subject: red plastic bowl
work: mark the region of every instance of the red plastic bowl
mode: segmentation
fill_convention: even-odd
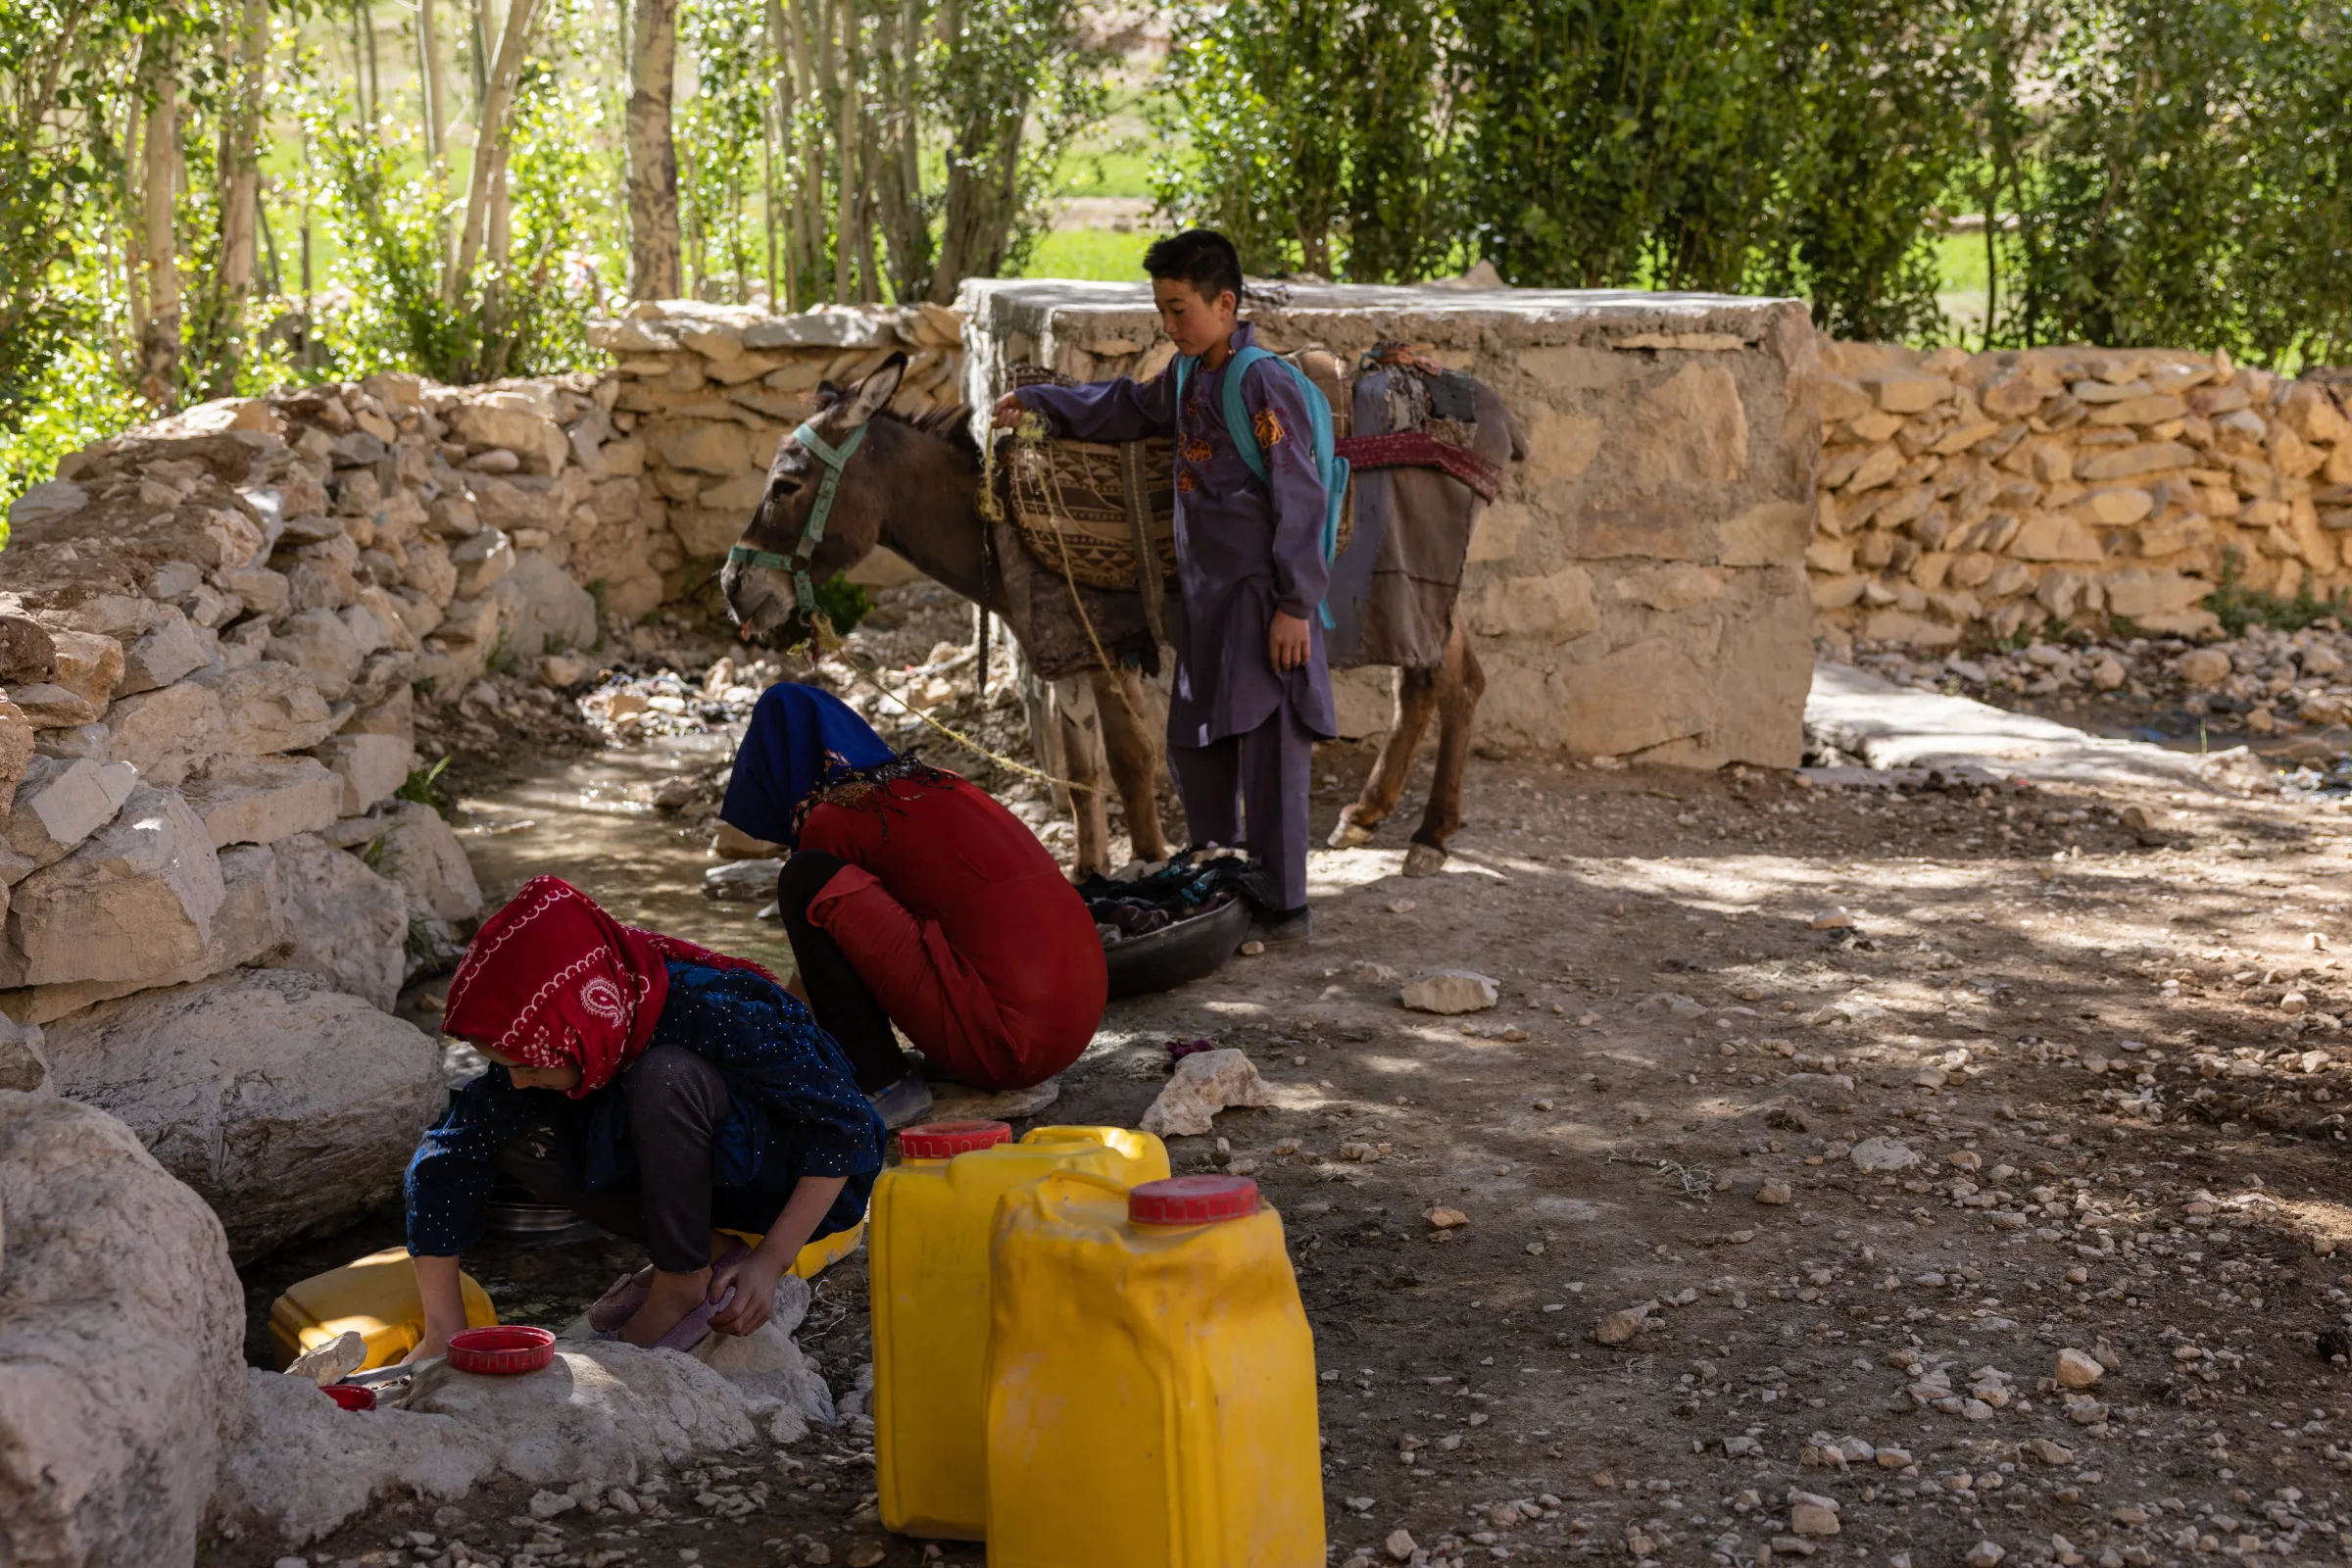
[[[545,1329],[523,1326],[497,1326],[463,1330],[450,1338],[447,1349],[447,1365],[456,1370],[486,1375],[514,1375],[542,1369],[550,1364],[554,1355],[555,1336]]]
[[[354,1411],[374,1410],[377,1406],[377,1397],[372,1388],[351,1385],[328,1385],[320,1391],[342,1409]]]

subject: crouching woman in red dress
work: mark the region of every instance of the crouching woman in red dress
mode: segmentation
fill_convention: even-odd
[[[1102,942],[1083,901],[1033,833],[990,795],[962,778],[895,752],[840,699],[813,687],[782,682],[762,694],[736,759],[720,816],[745,834],[791,848],[777,895],[798,969],[794,986],[848,1056],[860,1085],[890,1127],[901,1126],[928,1112],[930,1093],[893,1037],[894,1022],[947,1079],[987,1091],[1026,1088],[1061,1071],[1081,1054],[1101,1023],[1108,984]]]

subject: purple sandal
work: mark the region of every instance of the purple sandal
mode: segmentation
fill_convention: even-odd
[[[646,1302],[650,1296],[650,1285],[638,1285],[634,1274],[624,1274],[588,1310],[587,1317],[590,1327],[601,1335],[616,1337],[618,1332]],[[712,1263],[713,1270],[726,1265],[747,1254],[749,1250],[739,1241],[735,1241]],[[711,1312],[718,1310],[723,1303],[707,1304]]]

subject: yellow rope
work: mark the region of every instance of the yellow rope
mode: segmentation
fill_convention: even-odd
[[[1003,756],[908,704],[882,684],[873,671],[849,653],[845,644],[837,640],[830,652],[877,693],[960,747],[1004,769],[1072,791],[1089,794],[1101,793],[1100,787],[1059,777]]]

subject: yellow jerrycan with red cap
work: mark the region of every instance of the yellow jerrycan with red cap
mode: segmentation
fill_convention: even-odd
[[[875,1375],[872,1398],[879,1514],[887,1530],[935,1539],[979,1540],[985,1525],[984,1374],[990,1319],[988,1252],[992,1220],[1004,1193],[1056,1171],[1078,1170],[1120,1187],[1167,1176],[1165,1146],[1151,1134],[1111,1127],[1053,1126],[1036,1128],[1016,1144],[1004,1121],[939,1123],[907,1128],[899,1134],[901,1161],[877,1178],[869,1207],[870,1298]]]
[[[1248,1178],[1195,1175],[1132,1188],[1074,1170],[1053,1174],[1006,1195],[998,1211],[992,1254],[993,1315],[988,1361],[988,1565],[999,1568],[1323,1568],[1325,1545],[1314,1349],[1278,1217]]]

